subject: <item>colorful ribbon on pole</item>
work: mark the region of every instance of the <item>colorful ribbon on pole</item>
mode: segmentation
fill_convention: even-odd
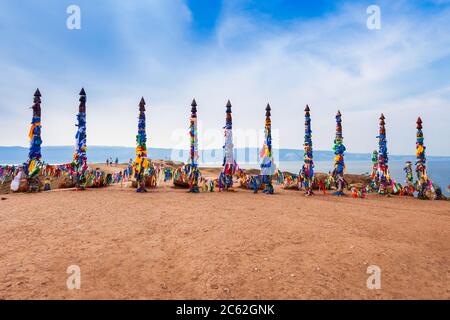
[[[136,158],[134,163],[135,177],[137,184],[137,192],[141,193],[146,191],[145,170],[149,167],[149,162],[147,156],[147,148],[146,144],[147,140],[146,133],[146,123],[145,108],[146,102],[142,96],[139,106],[138,131],[136,138],[136,145],[137,143],[136,152]]]
[[[334,167],[332,173],[333,179],[337,186],[337,191],[332,194],[339,196],[344,195],[344,189],[345,181],[344,177],[345,169],[344,154],[346,149],[343,143],[342,127],[342,123],[341,114],[339,110],[336,115],[336,134],[334,142],[333,150],[335,155],[334,160]]]
[[[38,176],[42,168],[41,156],[41,146],[42,142],[41,135],[41,94],[38,88],[35,92],[34,97],[32,111],[33,109],[33,115],[30,129],[29,133],[30,145],[27,163],[24,163],[23,169],[28,181],[29,191],[34,192],[38,192],[40,189],[40,182]]]
[[[406,184],[404,188],[402,193],[405,195],[413,196],[414,192],[414,180],[411,161],[407,161],[405,164],[405,166],[403,169],[405,173],[405,182]]]
[[[422,121],[420,117],[416,121],[417,126],[416,143],[416,159],[417,157],[416,165],[417,183],[416,188],[418,192],[418,197],[422,199],[428,199],[432,198],[434,192],[434,188],[431,179],[428,177],[426,167],[426,156],[425,152],[426,148],[424,145],[424,139],[422,129]]]
[[[305,190],[305,195],[309,196],[313,194],[314,173],[313,152],[312,135],[311,124],[310,109],[308,105],[306,105],[305,112],[305,124],[304,147],[304,163],[299,175],[304,186]]]
[[[200,172],[198,168],[198,143],[197,120],[197,104],[194,98],[191,104],[191,113],[189,134],[190,136],[190,162],[189,185],[189,191],[193,193],[199,193],[199,189],[198,184],[200,177]]]
[[[260,156],[261,160],[260,169],[261,167],[261,175],[263,180],[264,188],[264,193],[270,194],[274,194],[274,188],[272,184],[272,180],[274,173],[275,175],[276,167],[273,159],[272,150],[272,146],[271,123],[271,108],[269,103],[266,107],[265,131],[265,139],[263,147],[262,147]]]
[[[371,160],[372,162],[372,170],[371,177],[372,179],[370,187],[372,191],[374,191],[378,190],[378,187],[376,183],[376,177],[378,166],[378,151],[376,150],[374,150],[372,154]]]
[[[234,150],[232,128],[232,119],[231,102],[228,100],[226,107],[226,123],[224,129],[224,136],[225,140],[223,148],[224,152],[223,170],[222,171],[219,178],[219,188],[227,190],[233,187],[233,176],[236,170],[236,163],[234,159]]]
[[[378,156],[377,169],[373,185],[375,189],[380,194],[387,194],[388,192],[387,187],[393,183],[390,177],[388,163],[388,153],[386,135],[385,123],[385,119],[384,114],[381,114],[380,120],[379,135],[377,136],[378,140]]]
[[[74,159],[73,163],[75,168],[75,172],[76,188],[83,189],[88,177],[87,177],[86,173],[88,169],[87,158],[87,144],[86,140],[87,136],[86,129],[86,94],[84,88],[82,88],[79,94],[80,96],[79,112],[77,118],[78,123],[75,125],[78,127],[76,135],[76,151],[74,155]]]

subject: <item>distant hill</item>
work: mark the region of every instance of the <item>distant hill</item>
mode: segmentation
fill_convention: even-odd
[[[116,156],[121,163],[127,162],[135,156],[135,149],[130,147],[92,146],[88,148],[88,156],[89,162],[105,162],[107,158],[112,157],[114,161]],[[54,164],[71,162],[73,158],[74,147],[70,146],[47,146],[42,148],[43,161]],[[22,147],[0,147],[0,164],[19,164],[24,162],[27,158],[28,152],[28,148]],[[185,162],[189,156],[188,150],[182,150],[166,148],[149,148],[148,153],[150,158],[157,159],[179,161]],[[276,161],[294,161],[298,162],[303,160],[303,150],[291,149],[274,149],[274,154]],[[235,148],[235,156],[238,162],[252,162],[257,163],[259,158],[259,148]],[[223,158],[223,153],[222,149],[210,149],[199,151],[200,162],[207,163],[221,163]],[[346,161],[370,161],[372,154],[356,153],[346,153]],[[334,155],[332,151],[314,151],[314,157],[315,161],[332,161]],[[415,155],[390,155],[390,160],[414,161]],[[450,160],[450,157],[427,157],[431,160]]]

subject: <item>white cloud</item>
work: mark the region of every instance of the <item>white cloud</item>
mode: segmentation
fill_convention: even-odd
[[[303,141],[303,109],[306,103],[311,104],[315,149],[330,149],[334,133],[334,116],[338,108],[343,112],[345,141],[349,152],[369,152],[375,147],[379,114],[383,111],[387,115],[389,148],[392,154],[414,153],[415,120],[419,114],[423,116],[429,154],[450,154],[450,141],[441,138],[449,119],[448,96],[449,81],[435,64],[450,59],[449,10],[432,13],[422,12],[405,2],[398,4],[382,3],[382,30],[367,31],[365,6],[346,5],[334,14],[318,18],[279,23],[246,12],[236,5],[225,5],[213,37],[207,41],[199,41],[193,36],[191,11],[183,1],[151,1],[144,2],[116,1],[110,14],[112,36],[120,46],[120,54],[106,74],[99,73],[91,61],[77,61],[76,54],[62,51],[61,55],[68,54],[78,67],[74,73],[63,70],[48,72],[36,68],[28,70],[18,62],[2,59],[3,78],[0,82],[0,110],[7,123],[0,127],[0,145],[27,144],[26,136],[29,115],[24,107],[30,104],[34,87],[44,85],[44,144],[72,144],[78,89],[84,84],[88,94],[88,140],[90,144],[115,145],[133,145],[136,128],[137,105],[142,94],[148,102],[148,133],[151,146],[170,147],[179,142],[170,140],[174,130],[187,128],[190,100],[196,96],[203,131],[213,132],[224,125],[225,104],[228,98],[232,101],[235,128],[245,130],[250,128],[261,129],[264,122],[264,107],[268,101],[273,107],[273,128],[279,130],[281,147],[301,148]],[[208,146],[220,147],[223,141],[217,140]],[[24,109],[17,112],[18,105]]]

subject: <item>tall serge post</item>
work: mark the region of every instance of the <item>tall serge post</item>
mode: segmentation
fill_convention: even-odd
[[[29,132],[30,146],[27,162],[23,165],[24,174],[26,175],[28,183],[28,187],[30,192],[38,192],[40,189],[40,182],[38,177],[42,169],[41,154],[41,146],[42,142],[41,135],[41,94],[38,88],[34,94],[34,103],[32,107],[33,115]]]
[[[263,192],[269,194],[274,194],[274,189],[272,183],[273,176],[275,172],[276,168],[273,158],[272,149],[271,121],[271,108],[269,103],[266,107],[265,131],[265,139],[263,147],[260,155],[261,159],[261,174],[263,178],[263,181],[265,188]]]
[[[385,123],[385,119],[384,114],[381,114],[380,120],[379,135],[377,136],[378,140],[378,156],[377,171],[375,175],[375,181],[374,185],[378,190],[378,194],[385,194],[388,192],[387,188],[392,182],[390,177],[388,163],[388,155],[386,134]]]
[[[190,142],[190,162],[189,185],[189,192],[195,193],[199,193],[199,189],[198,184],[200,176],[200,172],[198,168],[198,137],[197,126],[198,128],[197,121],[197,104],[194,98],[191,104],[190,130],[189,128]]]
[[[232,112],[231,110],[232,106],[230,101],[228,100],[226,107],[226,123],[224,129],[224,137],[225,141],[223,146],[224,152],[223,170],[219,179],[219,182],[225,190],[227,190],[233,187],[233,176],[236,170],[236,163],[234,159],[234,150],[232,128]]]
[[[134,165],[136,184],[137,182],[137,193],[146,192],[146,185],[145,172],[149,165],[149,161],[147,157],[147,148],[146,144],[147,140],[146,133],[146,123],[145,108],[146,102],[142,96],[139,106],[138,131],[136,138],[136,157]]]
[[[303,182],[306,196],[309,196],[313,194],[314,173],[313,152],[312,135],[311,124],[310,109],[308,105],[306,105],[305,112],[305,124],[304,147],[304,163],[300,173],[302,182]]]
[[[376,178],[378,166],[378,151],[376,150],[374,150],[372,154],[372,159],[371,157],[372,165],[372,171],[371,176],[372,180],[370,186],[370,187],[372,191],[377,191],[378,189]]]
[[[411,196],[413,196],[414,192],[414,179],[413,175],[412,162],[410,161],[406,161],[403,169],[405,173],[405,181],[406,185],[404,189],[405,194]]]
[[[332,173],[333,178],[336,183],[337,187],[337,191],[332,194],[339,196],[344,195],[344,186],[345,182],[344,177],[345,168],[344,155],[346,149],[343,143],[342,127],[342,123],[341,114],[339,110],[336,115],[336,134],[334,142],[333,150],[335,155],[334,160],[334,167]]]
[[[86,174],[88,170],[87,157],[87,145],[86,141],[87,137],[86,128],[86,94],[84,88],[82,88],[79,94],[80,95],[79,102],[79,111],[77,117],[77,122],[76,126],[78,127],[76,135],[76,150],[74,156],[73,166],[76,177],[76,187],[79,189],[83,189],[87,181]]]
[[[426,156],[425,152],[426,148],[424,145],[424,139],[422,129],[422,121],[420,117],[416,121],[417,126],[416,143],[416,159],[417,157],[416,165],[417,183],[416,187],[418,192],[418,197],[422,199],[428,199],[432,198],[434,191],[433,185],[431,179],[427,177],[426,162]]]

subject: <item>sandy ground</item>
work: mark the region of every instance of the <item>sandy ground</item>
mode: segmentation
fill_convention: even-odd
[[[366,199],[340,198],[319,194],[306,199],[301,192],[277,189],[277,195],[253,194],[246,190],[224,193],[205,193],[194,195],[167,185],[146,194],[137,194],[131,189],[118,186],[82,191],[59,190],[37,194],[3,194],[0,207],[0,299],[182,299],[349,299],[450,298],[450,203],[445,201],[429,201],[372,195]],[[66,285],[67,269],[71,264],[81,267],[81,290],[69,290]],[[367,290],[367,267],[374,264],[381,268],[381,290]]]

